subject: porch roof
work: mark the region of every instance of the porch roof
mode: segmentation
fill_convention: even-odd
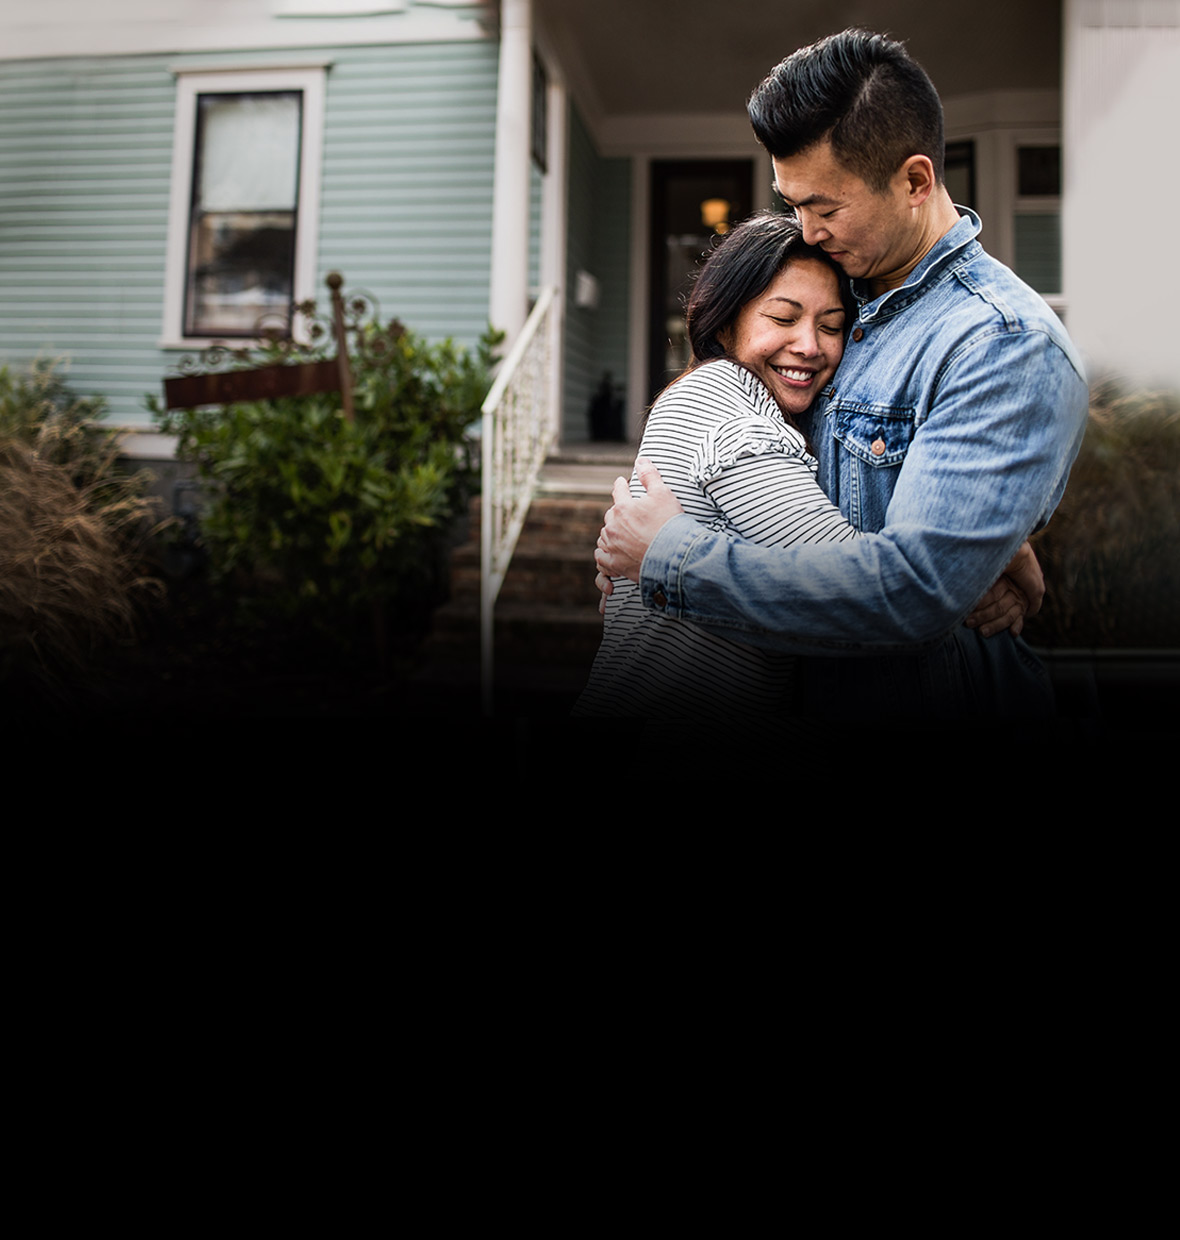
[[[763,0],[560,0],[535,0],[537,15],[575,81],[570,81],[592,125],[628,116],[741,113],[743,101],[777,61],[802,45],[849,26],[860,25],[899,37],[928,72],[943,98],[986,91],[1060,89],[1061,76],[1061,0],[942,0],[937,5],[925,0],[797,0],[770,6]]]

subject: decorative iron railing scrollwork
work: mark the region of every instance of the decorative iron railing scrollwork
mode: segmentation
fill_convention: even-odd
[[[380,328],[378,299],[365,289],[343,293],[343,276],[332,271],[325,282],[330,292],[331,316],[325,316],[313,299],[295,304],[288,319],[268,314],[256,323],[256,343],[239,347],[218,339],[197,354],[184,354],[164,382],[166,408],[174,408],[340,390],[345,417],[353,419],[350,357],[380,360],[406,331],[397,319]]]

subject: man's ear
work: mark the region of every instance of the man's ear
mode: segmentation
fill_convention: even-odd
[[[927,155],[913,155],[906,160],[899,170],[899,175],[904,178],[907,199],[909,207],[919,207],[930,197],[937,185],[932,162]]]

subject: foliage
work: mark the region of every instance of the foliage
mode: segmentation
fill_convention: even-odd
[[[83,669],[97,648],[134,633],[141,605],[159,592],[160,582],[141,573],[143,543],[151,528],[152,502],[145,496],[146,475],[129,476],[119,467],[117,436],[97,423],[106,409],[102,398],[74,397],[53,360],[40,359],[24,374],[0,367],[0,653],[5,671],[48,680]]]
[[[195,462],[208,494],[200,529],[213,581],[236,595],[240,607],[260,621],[299,618],[332,633],[389,602],[391,613],[408,611],[437,592],[438,562],[455,515],[464,508],[478,476],[466,434],[488,391],[496,337],[488,333],[473,353],[447,341],[432,346],[394,321],[356,327],[350,348],[356,420],[345,418],[339,393],[280,398],[209,408],[155,412],[162,429],[179,435],[179,455]],[[275,363],[295,353],[300,361],[322,358],[323,350],[274,345],[237,355],[241,364]]]
[[[1050,588],[1042,615],[1029,622],[1030,641],[1047,645],[1136,647],[1175,647],[1180,645],[1180,560],[1175,549],[1180,532],[1180,397],[1165,393],[1127,392],[1111,381],[1094,384],[1086,434],[1062,501],[1049,526],[1033,540]]]

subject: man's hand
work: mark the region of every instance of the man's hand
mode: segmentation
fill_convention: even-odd
[[[641,457],[636,462],[637,477],[648,493],[638,498],[631,497],[627,479],[617,478],[612,491],[614,504],[606,513],[604,526],[598,540],[595,557],[599,574],[597,583],[604,596],[610,592],[601,585],[604,578],[623,576],[638,583],[643,559],[648,547],[664,524],[673,517],[683,513],[683,509],[675,495],[664,483],[653,463]]]
[[[1045,592],[1044,579],[1038,561],[1027,540],[1021,547],[1000,578],[979,601],[966,621],[967,627],[978,628],[984,637],[990,637],[1007,629],[1015,637],[1021,634],[1026,616],[1035,615],[1042,604]]]
[[[1035,616],[1040,610],[1045,594],[1045,583],[1041,568],[1030,543],[1026,540],[1021,546],[1012,560],[1005,570],[1005,575],[1021,590],[1028,600],[1028,615]]]
[[[1029,601],[1022,591],[1004,574],[979,601],[964,623],[970,628],[978,628],[984,637],[990,637],[1007,629],[1011,631],[1012,637],[1019,636],[1029,607]]]

